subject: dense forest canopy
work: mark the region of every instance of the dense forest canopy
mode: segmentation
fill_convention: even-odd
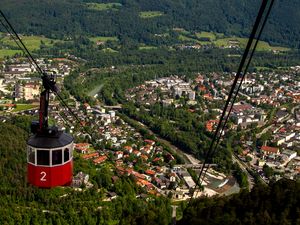
[[[93,189],[83,192],[75,192],[68,189],[57,188],[53,189],[38,189],[26,184],[25,174],[26,166],[25,141],[28,135],[21,127],[27,126],[29,118],[17,118],[12,121],[15,125],[8,123],[0,123],[0,134],[1,138],[0,147],[0,172],[1,176],[0,201],[1,205],[0,210],[0,224],[7,224],[129,224],[171,224],[170,201],[164,198],[155,198],[147,202],[135,198],[133,186],[128,179],[121,182],[118,187],[123,194],[112,202],[101,202],[104,193]],[[300,212],[300,183],[289,180],[282,180],[269,186],[258,185],[250,192],[245,190],[238,194],[226,197],[204,198],[194,200],[181,219],[178,224],[247,224],[299,224]],[[186,205],[179,205],[184,210]]]
[[[243,37],[247,37],[259,8],[261,0],[255,0],[251,1],[245,0],[226,0],[228,1],[216,0],[212,1],[206,0],[164,0],[160,1],[152,0],[61,0],[41,0],[43,1],[29,0],[14,1],[8,0],[2,0],[0,6],[15,27],[18,32],[29,34],[40,34],[55,38],[66,38],[81,34],[93,36],[116,36],[124,44],[129,40],[141,43],[152,44],[155,40],[160,38],[156,35],[172,34],[174,28],[182,28],[186,30],[194,32],[203,31],[212,31],[222,33],[227,36],[234,35]],[[298,23],[300,16],[299,12],[300,6],[296,0],[287,1],[277,0],[267,25],[262,39],[272,44],[278,44],[293,47],[299,47],[299,43],[300,27]]]
[[[26,174],[26,140],[29,135],[24,129],[28,128],[30,123],[31,117],[14,117],[7,123],[0,123],[0,215],[0,224],[26,224],[30,225],[51,224],[57,225],[62,224],[66,225],[71,224],[131,224],[170,224],[171,220],[171,209],[169,199],[162,197],[158,198],[154,196],[151,201],[141,198],[136,197],[137,187],[131,179],[127,177],[120,177],[113,187],[111,181],[112,172],[108,169],[104,167],[98,172],[92,172],[86,162],[76,158],[74,165],[74,171],[83,171],[89,173],[94,184],[93,188],[81,192],[71,188],[61,187],[50,189],[39,189],[27,183]],[[107,191],[113,191],[118,194],[118,198],[113,201],[103,201]]]
[[[214,198],[210,199],[206,198],[195,200],[188,209],[182,220],[178,224],[188,224],[199,225],[197,224],[206,225],[204,224],[214,225],[218,224],[235,225],[244,224],[242,225],[254,224],[259,225],[268,224],[281,225],[300,224],[300,191],[300,183],[289,180],[282,180],[269,186],[257,185],[251,192],[245,191],[233,196],[229,197]]]

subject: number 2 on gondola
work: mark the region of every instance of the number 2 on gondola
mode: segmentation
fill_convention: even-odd
[[[42,171],[40,174],[41,176],[40,181],[44,181],[42,182],[47,181],[46,178],[46,174],[47,176],[46,172]]]

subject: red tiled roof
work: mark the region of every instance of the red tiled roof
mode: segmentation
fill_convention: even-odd
[[[233,112],[238,113],[244,111],[249,110],[253,107],[249,104],[240,104],[238,105],[234,105],[232,109]]]
[[[84,159],[88,159],[96,157],[100,156],[99,155],[99,153],[92,153],[90,154],[82,155],[81,157]]]
[[[132,173],[131,174],[135,176],[137,178],[141,179],[145,179],[146,177],[144,175],[137,172],[136,171],[132,171]]]
[[[102,156],[92,161],[95,163],[95,164],[104,162],[105,160],[106,162],[107,156]]]
[[[262,145],[261,150],[265,152],[270,153],[278,154],[279,153],[279,149],[275,147],[263,146]]]
[[[141,154],[140,151],[136,150],[132,152],[136,155]]]
[[[213,99],[211,94],[204,94],[203,97],[209,100],[212,100]]]
[[[218,123],[218,120],[210,120],[206,122],[206,129],[210,132],[214,131],[213,130],[213,126],[217,123]]]
[[[142,153],[141,158],[145,159],[143,160],[148,160],[148,156],[147,156],[143,154]]]
[[[155,141],[148,139],[143,140],[148,144],[152,145],[155,144]]]
[[[157,162],[163,160],[161,158],[155,157],[157,158],[153,159],[153,162]]]
[[[76,145],[75,143],[75,148],[84,148],[82,147],[87,148],[88,148],[90,144],[88,143],[77,143]]]
[[[1,106],[8,107],[15,107],[16,105],[17,104],[12,104],[9,103],[5,104],[1,104]]]
[[[130,146],[124,146],[124,149],[128,151],[132,151],[133,148]]]
[[[146,169],[145,174],[152,176],[153,176],[157,173],[155,171],[151,170],[147,170]]]

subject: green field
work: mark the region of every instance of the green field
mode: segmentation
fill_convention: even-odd
[[[187,35],[191,33],[183,28],[181,28],[175,27],[177,28],[173,28],[172,30],[184,35]]]
[[[54,40],[47,38],[39,36],[21,36],[21,38],[28,50],[31,51],[39,49],[42,42],[47,46],[51,46],[56,42],[59,40]],[[14,41],[15,40],[13,40],[6,36],[0,40],[0,43],[5,44],[3,45],[14,47],[18,47]]]
[[[164,15],[164,13],[159,11],[142,11],[144,12],[140,12],[139,16],[144,19],[159,17]]]
[[[17,112],[25,110],[34,109],[32,108],[36,108],[40,107],[38,105],[24,104],[17,104],[16,108],[11,111],[13,112]]]
[[[110,48],[107,48],[100,50],[107,53],[117,53],[119,52],[115,50]]]
[[[231,44],[228,42],[232,41],[236,41],[240,43],[238,44],[240,48],[245,48],[247,44],[248,40],[248,38],[241,38],[233,37],[231,38],[224,38],[214,41],[214,44],[218,47],[227,47]],[[266,42],[262,41],[260,41],[257,46],[257,51],[287,51],[291,49],[287,48],[274,46],[270,46],[270,44]]]
[[[16,50],[4,49],[0,49],[0,59],[5,57],[6,56],[12,57],[13,56],[18,53],[21,54],[22,54],[22,51],[20,50]]]
[[[50,47],[55,43],[59,41],[60,40],[55,40],[47,38],[40,36],[20,36],[25,45],[28,49],[30,51],[32,51],[40,49],[42,43],[49,47]],[[1,34],[0,43],[0,58],[4,58],[5,56],[9,56],[9,57],[13,56],[17,53],[21,53],[22,55],[22,51],[17,49],[19,48],[13,39],[5,35]]]
[[[184,42],[191,42],[201,44],[201,41],[200,41],[195,38],[188,37],[184,35],[180,34],[178,38],[180,38],[178,39]]]
[[[118,10],[121,6],[122,8],[122,4],[118,3],[86,3],[88,9],[100,11],[109,10]]]
[[[233,44],[238,46],[239,48],[243,49],[247,46],[248,38],[228,37],[224,38],[224,34],[219,33],[207,32],[200,32],[193,34],[183,29],[176,28],[178,29],[174,30],[179,33],[179,35],[178,39],[183,42],[189,42],[197,44],[207,45],[208,44],[212,44],[218,47],[222,47],[227,48],[231,45]],[[259,51],[289,51],[290,49],[288,48],[276,46],[272,46],[268,43],[263,41],[260,41],[258,45],[256,50]],[[198,39],[205,38],[209,39],[206,41],[202,41]],[[235,43],[229,43],[231,42],[237,42]]]
[[[196,37],[199,38],[207,38],[211,40],[209,41],[213,41],[216,40],[216,35],[212,32],[198,32],[200,33],[196,33]]]
[[[154,50],[158,48],[155,46],[141,46],[140,45],[139,50]]]
[[[93,37],[89,38],[89,40],[95,43],[99,42],[98,41],[102,42],[113,41],[119,41],[117,37],[115,36],[100,36],[96,37]]]

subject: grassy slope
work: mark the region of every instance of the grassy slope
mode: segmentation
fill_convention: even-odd
[[[164,13],[159,11],[144,11],[140,12],[139,16],[144,19],[151,18],[159,17],[163,15],[164,15]]]
[[[109,37],[101,36],[97,36],[99,37],[93,37],[89,38],[90,41],[95,42],[95,43],[99,41],[103,42],[112,41],[118,41],[118,38],[115,36],[114,38],[113,36]]]
[[[55,40],[47,38],[40,36],[20,36],[25,45],[28,49],[30,51],[32,51],[40,49],[42,43],[46,45],[47,46],[51,46],[55,43],[59,41],[60,40]],[[14,40],[7,36],[2,35],[0,39],[0,58],[4,58],[6,56],[13,56],[17,53],[22,53],[22,51],[18,49],[18,47]]]
[[[117,9],[123,5],[119,3],[87,3],[86,5],[88,9],[100,11],[109,10],[119,10]]]
[[[232,41],[238,41],[239,43],[240,48],[245,48],[247,44],[248,38],[228,37],[224,37],[224,34],[217,33],[211,32],[200,32],[196,33],[194,38],[189,37],[186,35],[188,35],[187,31],[179,31],[179,40],[186,42],[186,41],[195,43],[200,44],[213,44],[217,46],[218,47],[224,47],[229,46],[231,40]],[[283,47],[277,46],[272,46],[268,43],[263,41],[260,41],[257,47],[257,51],[272,51],[270,50],[287,51],[291,49]],[[207,38],[211,40],[209,41],[204,41],[198,40],[202,38]]]

